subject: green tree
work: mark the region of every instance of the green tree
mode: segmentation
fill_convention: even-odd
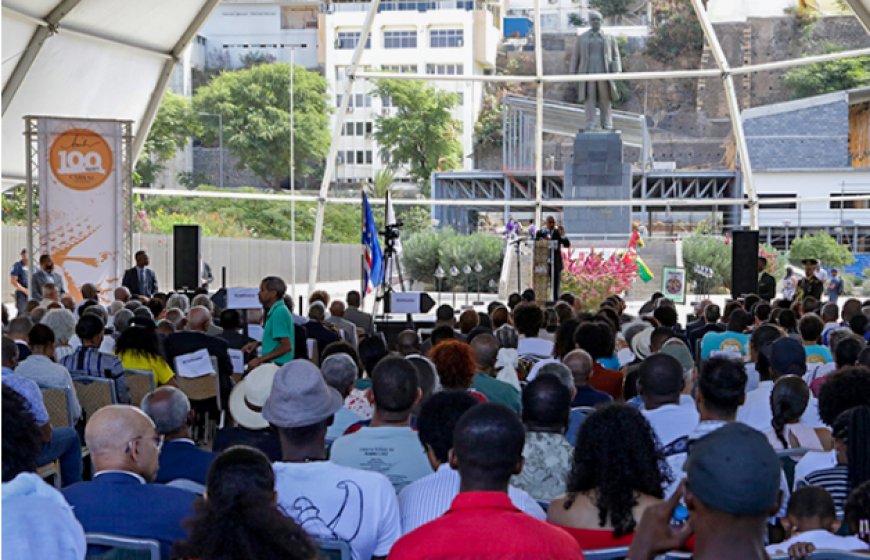
[[[395,175],[394,171],[388,168],[383,168],[376,172],[372,182],[367,190],[369,195],[374,198],[385,198],[387,192],[388,192],[394,181]]]
[[[696,53],[700,56],[704,43],[704,35],[690,2],[673,2],[661,1],[654,4],[653,25],[653,30],[645,45],[645,51],[647,55],[663,63],[672,63],[678,59],[690,53]]]
[[[795,68],[785,73],[782,80],[792,94],[792,98],[800,98],[861,87],[870,84],[870,58],[866,56],[818,63]]]
[[[136,166],[135,172],[139,179],[139,184],[151,184],[155,181],[156,177],[165,167],[165,163],[173,157],[177,151],[185,146],[191,137],[201,134],[202,128],[189,100],[183,96],[167,91],[163,98]]]
[[[590,7],[600,12],[604,18],[608,18],[613,17],[618,18],[628,13],[630,6],[634,3],[633,0],[590,0]]]
[[[281,183],[289,175],[290,137],[289,65],[284,63],[257,64],[249,69],[224,72],[196,91],[192,102],[196,110],[222,114],[223,120],[224,144],[232,154],[239,158],[241,164],[275,190],[280,189]],[[329,146],[329,107],[327,100],[325,78],[296,65],[294,79],[295,131],[295,153],[296,175],[300,179],[315,175],[320,171]],[[215,141],[218,132],[216,119],[207,119],[206,124],[206,140]]]
[[[812,235],[805,234],[792,242],[789,254],[789,260],[794,263],[799,263],[806,258],[816,258],[827,268],[834,267],[842,268],[855,262],[855,259],[847,245],[839,244],[835,238],[823,232],[818,232]]]
[[[683,259],[689,282],[705,283],[709,290],[716,291],[721,288],[730,288],[731,282],[731,273],[732,253],[730,245],[726,243],[723,237],[711,235],[699,230],[682,240],[682,246]],[[711,268],[713,272],[713,278],[707,279],[697,274],[694,268],[696,264]]]
[[[439,167],[443,170],[459,167],[463,156],[461,143],[458,139],[461,124],[449,111],[459,103],[459,96],[454,93],[445,92],[418,81],[404,80],[380,80],[376,86],[375,95],[390,99],[396,110],[395,116],[380,116],[375,119],[375,138],[379,144],[381,157],[389,160],[393,169],[401,165],[408,165],[411,176],[424,193],[428,193],[430,174]]]

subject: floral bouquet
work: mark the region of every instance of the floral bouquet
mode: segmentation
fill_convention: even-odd
[[[563,251],[563,263],[561,291],[571,293],[582,301],[582,309],[596,310],[606,298],[612,295],[620,295],[628,290],[638,275],[638,266],[633,255],[629,252],[613,252],[608,256],[593,249],[588,252],[579,252],[575,258],[569,251]]]

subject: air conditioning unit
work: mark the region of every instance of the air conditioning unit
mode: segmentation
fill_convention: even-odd
[[[353,113],[354,111],[354,106],[350,105],[349,105],[347,109],[347,113]]]
[[[464,41],[461,39],[457,41],[457,47],[463,47],[464,45]]]
[[[337,49],[341,49],[342,47],[342,43],[341,39],[336,38],[334,42],[334,47]]]
[[[337,157],[337,163],[340,165],[344,164],[344,155],[340,153],[339,153]]]

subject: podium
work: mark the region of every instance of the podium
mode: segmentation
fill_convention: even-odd
[[[532,287],[535,293],[536,303],[543,308],[552,295],[551,266],[550,257],[551,245],[551,241],[547,239],[538,239],[534,241],[533,252],[532,283]]]

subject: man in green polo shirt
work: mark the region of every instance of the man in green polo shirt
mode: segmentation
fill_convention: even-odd
[[[274,276],[268,276],[261,281],[259,292],[259,299],[266,309],[266,317],[262,340],[262,355],[251,360],[248,364],[248,370],[251,371],[262,363],[271,362],[282,365],[294,359],[294,349],[292,345],[294,334],[294,326],[291,315],[283,300],[286,290],[286,284],[281,278]],[[243,351],[252,351],[260,343],[254,342],[244,346]]]
[[[503,404],[518,413],[521,409],[521,400],[519,391],[513,386],[495,378],[495,365],[499,348],[498,343],[493,335],[485,333],[474,337],[471,343],[480,372],[475,373],[472,383],[472,387],[486,396],[488,400]]]

